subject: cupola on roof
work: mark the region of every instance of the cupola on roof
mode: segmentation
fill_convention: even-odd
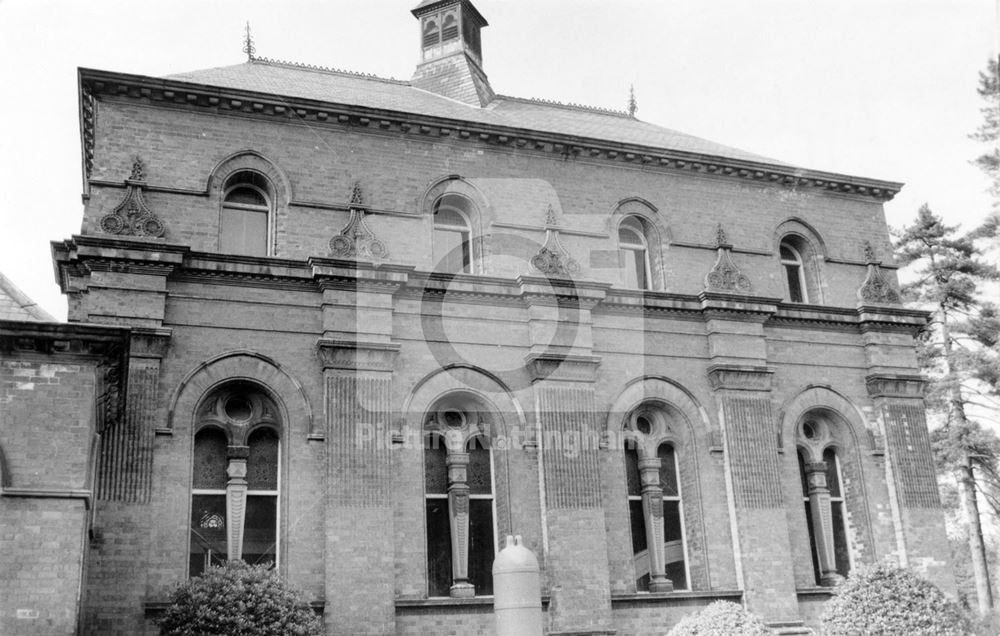
[[[412,79],[413,86],[468,104],[482,107],[492,102],[495,95],[483,69],[481,39],[480,30],[489,24],[469,0],[426,0],[411,11],[420,23],[421,60]]]

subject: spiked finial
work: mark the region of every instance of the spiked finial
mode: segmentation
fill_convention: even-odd
[[[243,49],[243,52],[247,54],[247,61],[253,61],[256,50],[252,39],[250,26],[247,20],[245,30],[245,37]]]
[[[630,85],[629,94],[628,105],[627,110],[629,117],[634,118],[638,108],[637,101],[635,96],[634,85]]]

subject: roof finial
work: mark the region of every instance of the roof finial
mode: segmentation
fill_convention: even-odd
[[[248,21],[246,21],[245,36],[243,52],[247,54],[247,61],[253,61],[256,50],[252,39],[250,26]]]
[[[634,85],[630,84],[629,95],[627,110],[629,117],[634,118],[638,108],[637,101],[635,96]]]

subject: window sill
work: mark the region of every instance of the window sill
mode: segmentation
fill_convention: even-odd
[[[796,589],[796,595],[800,597],[808,597],[812,596],[817,597],[826,597],[828,598],[836,595],[835,588],[829,587],[823,587],[815,586],[817,587],[799,588]]]
[[[655,593],[642,592],[619,594],[612,594],[611,599],[612,605],[623,604],[664,603],[680,602],[692,600],[741,600],[743,596],[743,590],[734,589],[732,590],[695,591],[679,591],[664,593]]]

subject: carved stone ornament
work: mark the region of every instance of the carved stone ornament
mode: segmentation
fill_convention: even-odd
[[[148,208],[144,202],[142,194],[142,190],[145,185],[144,167],[141,160],[137,157],[134,162],[130,176],[125,182],[127,189],[125,196],[111,212],[101,217],[100,226],[103,232],[116,235],[146,237],[162,237],[166,231],[162,222]]]
[[[705,277],[704,281],[705,289],[708,291],[749,294],[752,290],[752,285],[750,279],[740,271],[732,259],[731,254],[731,245],[726,242],[726,233],[720,224],[716,233],[717,242],[717,259],[712,269]]]
[[[560,241],[558,229],[546,229],[546,241],[540,249],[531,259],[531,266],[547,277],[554,278],[571,278],[579,273],[581,269],[579,263],[571,257],[569,253]]]
[[[901,301],[900,294],[886,277],[881,265],[881,261],[877,261],[871,244],[866,242],[864,252],[867,265],[867,276],[856,294],[863,304],[900,305]]]
[[[356,182],[353,188],[349,204],[350,218],[347,224],[339,234],[331,239],[330,244],[331,252],[335,257],[379,261],[388,257],[388,250],[384,243],[379,240],[365,222],[366,207],[360,183]]]

